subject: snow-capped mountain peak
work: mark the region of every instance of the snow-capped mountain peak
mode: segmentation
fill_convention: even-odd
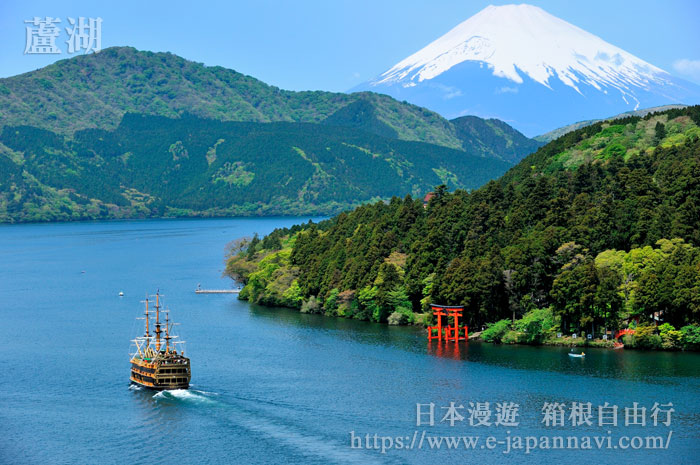
[[[518,84],[523,82],[522,74],[547,87],[551,77],[556,76],[566,85],[580,92],[579,85],[582,81],[600,90],[603,85],[618,88],[625,94],[630,85],[645,87],[651,81],[663,81],[666,72],[535,6],[522,5],[490,6],[460,24],[447,33],[416,53],[403,60],[381,75],[376,83],[402,82],[404,86],[412,86],[417,82],[432,79],[462,62],[473,61],[485,63],[495,76],[506,78]]]
[[[700,104],[700,86],[684,81],[576,26],[529,4],[500,6],[489,6],[372,80],[352,89],[380,92],[436,111],[449,118],[471,114],[488,118],[492,117],[504,120],[527,135],[537,135],[578,121],[602,118],[632,110],[670,104]]]

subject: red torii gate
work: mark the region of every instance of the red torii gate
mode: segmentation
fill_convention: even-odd
[[[464,325],[464,335],[460,337],[459,330],[459,319],[463,314],[464,306],[448,306],[431,304],[431,309],[433,310],[433,314],[437,317],[437,326],[428,326],[428,340],[437,339],[442,342],[443,338],[447,341],[451,340],[455,342],[459,340],[464,340],[468,338],[468,326]],[[453,327],[445,326],[443,330],[442,321],[442,316],[449,316],[453,317]],[[437,334],[433,336],[433,330],[437,330]]]
[[[622,336],[629,334],[634,334],[635,332],[635,330],[631,329],[624,329],[616,332],[614,336],[614,340],[616,341]]]
[[[444,311],[442,307],[438,306],[431,306],[433,313],[437,318],[437,326],[428,326],[428,340],[437,339],[442,342],[443,333],[442,322],[442,317],[447,315]],[[433,336],[433,330],[437,330],[437,334]]]

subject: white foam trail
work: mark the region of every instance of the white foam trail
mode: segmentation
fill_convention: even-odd
[[[229,420],[247,429],[254,431],[297,450],[305,455],[320,457],[329,463],[354,464],[370,465],[386,463],[372,456],[364,451],[350,450],[349,446],[318,436],[310,435],[299,429],[274,422],[268,415],[261,419],[253,413],[246,412],[242,410],[236,410]],[[153,399],[160,400],[176,399],[184,402],[205,403],[216,403],[220,402],[209,397],[218,395],[218,393],[189,389],[190,390],[181,389],[179,390],[164,390],[153,395]]]
[[[201,402],[213,402],[213,400],[206,396],[210,395],[204,391],[200,391],[184,389],[178,389],[174,390],[169,390],[159,391],[152,397],[157,400],[164,399],[175,399],[184,401]]]
[[[190,392],[194,392],[207,396],[218,396],[219,394],[214,392],[204,391],[202,390],[190,389]]]
[[[309,435],[286,426],[272,423],[268,417],[263,422],[240,411],[235,416],[236,423],[248,429],[255,431],[287,445],[306,455],[321,457],[331,463],[354,464],[371,465],[384,463],[371,456],[364,451],[351,450],[349,445],[345,446],[335,441],[316,436]]]

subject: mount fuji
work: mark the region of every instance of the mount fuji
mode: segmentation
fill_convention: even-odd
[[[378,92],[434,110],[450,119],[468,114],[504,120],[528,136],[533,136],[579,121],[598,118],[648,107],[670,104],[700,104],[700,86],[685,81],[537,7],[523,5],[490,6],[460,24],[438,39],[395,65],[374,79],[353,89]]]

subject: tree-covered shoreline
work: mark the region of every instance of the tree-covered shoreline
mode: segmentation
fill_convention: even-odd
[[[553,333],[593,335],[595,339],[619,328],[637,327],[639,335],[627,339],[627,345],[645,348],[694,349],[700,340],[700,197],[700,106],[593,125],[566,135],[533,153],[501,178],[473,192],[438,187],[428,206],[410,196],[362,206],[317,225],[304,225],[294,231],[278,230],[228,259],[227,273],[246,284],[241,298],[268,305],[285,305],[309,312],[395,324],[430,322],[429,302],[465,306],[465,321],[472,329],[508,319],[510,326],[495,342],[541,343]]]

